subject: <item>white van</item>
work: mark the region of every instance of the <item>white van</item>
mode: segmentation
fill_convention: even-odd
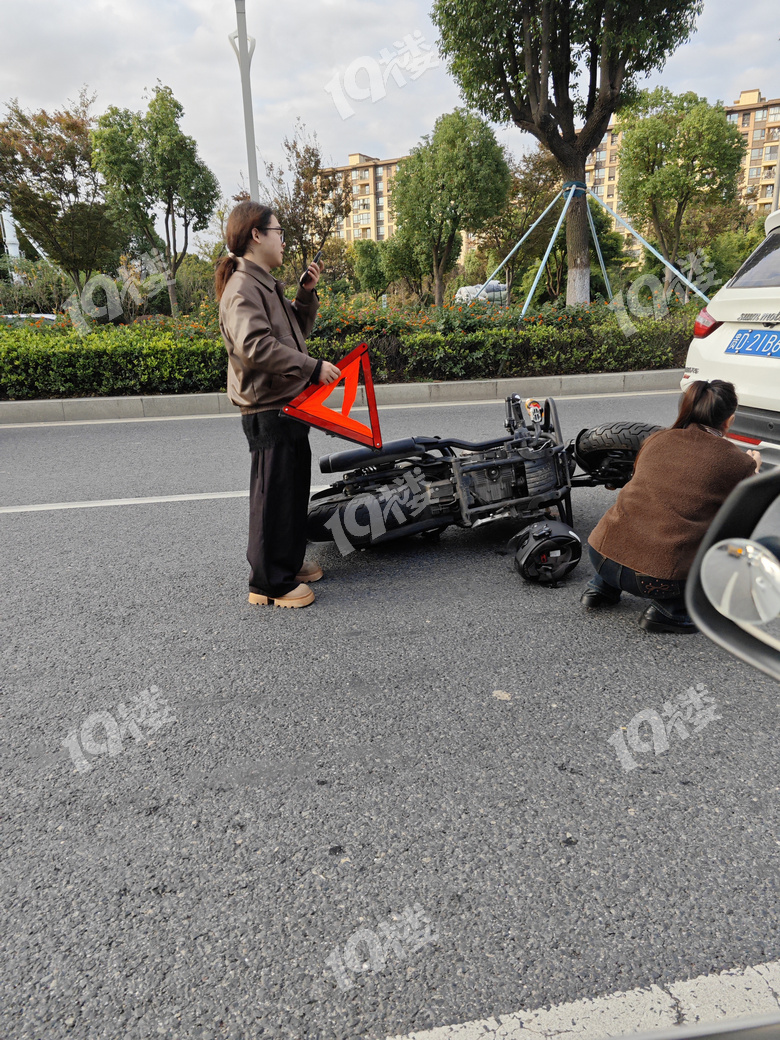
[[[734,384],[739,400],[737,415],[729,436],[742,446],[759,449],[766,464],[780,467],[780,209],[768,216],[765,223],[766,238],[698,315],[687,356],[685,372],[680,385],[684,389],[697,379],[722,379]]]

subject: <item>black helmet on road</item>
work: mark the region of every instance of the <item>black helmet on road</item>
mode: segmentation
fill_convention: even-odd
[[[582,554],[581,539],[566,523],[549,519],[545,519],[534,523],[524,529],[510,541],[510,546],[516,547],[514,566],[520,575],[527,581],[548,584],[561,580],[566,574],[577,566]]]

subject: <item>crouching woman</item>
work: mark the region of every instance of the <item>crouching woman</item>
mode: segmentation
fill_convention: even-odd
[[[673,426],[650,435],[638,453],[632,478],[589,536],[589,553],[595,572],[580,600],[586,608],[604,608],[618,603],[622,591],[652,600],[639,619],[640,627],[651,632],[690,633],[697,631],[686,611],[684,596],[686,578],[700,544],[717,511],[737,484],[759,470],[762,460],[757,450],[744,453],[725,437],[734,419],[738,401],[733,384],[719,380],[693,382],[682,397],[678,416]]]

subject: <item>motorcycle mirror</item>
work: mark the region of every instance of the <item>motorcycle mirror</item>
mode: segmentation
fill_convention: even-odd
[[[763,625],[780,616],[780,563],[775,555],[757,541],[743,538],[731,538],[716,543],[705,553],[701,566],[701,582],[708,600],[722,615],[737,623]]]

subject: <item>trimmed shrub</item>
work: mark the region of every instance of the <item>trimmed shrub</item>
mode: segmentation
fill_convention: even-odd
[[[680,310],[661,320],[633,319],[633,333],[627,338],[613,312],[600,305],[578,311],[521,316],[516,309],[461,310],[453,308],[417,313],[368,308],[360,313],[330,303],[319,316],[308,347],[312,356],[335,362],[364,340],[369,344],[375,381],[386,382],[454,380],[670,368],[683,366],[697,307]],[[64,318],[53,325],[22,323],[0,328],[0,397],[7,399],[189,393],[225,390],[227,375],[227,356],[218,330],[216,306],[205,301],[197,316],[177,318],[158,316],[127,326],[101,326],[83,337]]]
[[[226,385],[227,355],[222,343],[209,339],[176,340],[170,333],[160,332],[151,337],[144,329],[107,327],[86,337],[81,337],[74,331],[67,335],[47,336],[24,328],[0,332],[0,395],[12,399],[190,393],[224,390]]]

